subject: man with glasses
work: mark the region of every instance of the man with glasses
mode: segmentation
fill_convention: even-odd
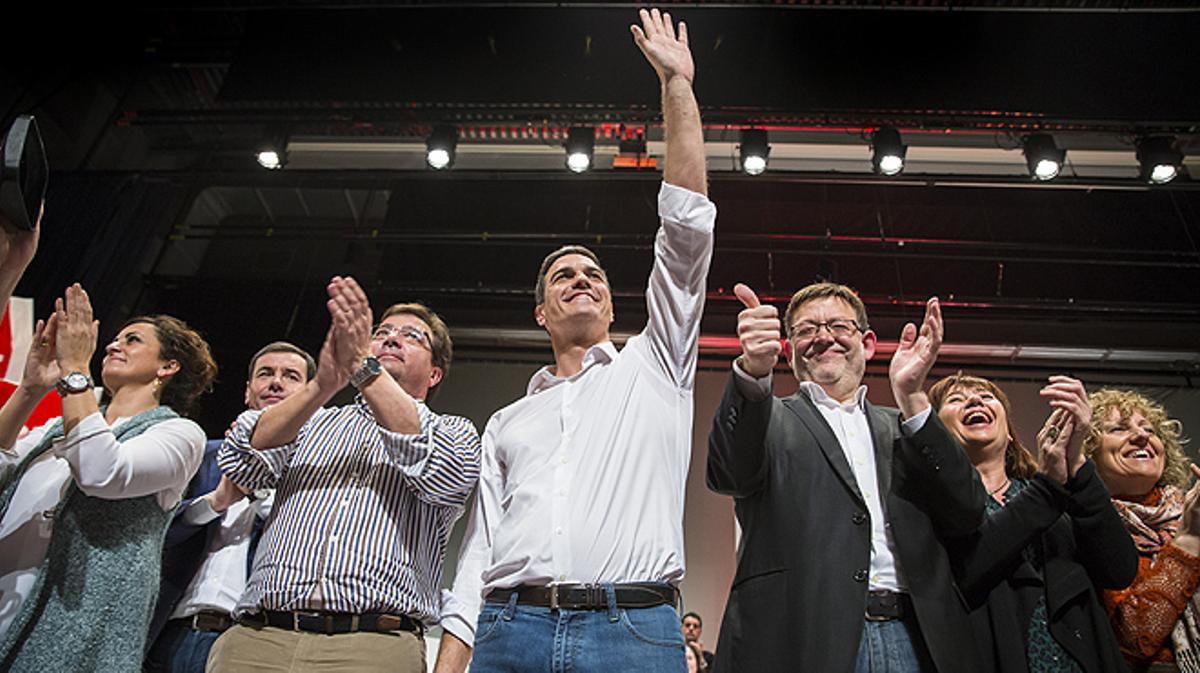
[[[889,367],[889,379],[898,410],[869,404],[862,381],[866,363],[876,352],[877,337],[870,328],[863,302],[849,287],[819,282],[794,294],[784,315],[793,373],[800,382],[800,391],[784,400],[772,396],[772,374],[781,349],[778,310],[761,303],[750,288],[739,284],[734,291],[746,307],[737,317],[742,352],[712,424],[707,477],[710,488],[733,496],[742,534],[742,551],[716,649],[715,670],[900,672],[973,670],[980,660],[962,602],[952,581],[949,561],[938,537],[971,533],[983,520],[986,494],[973,467],[930,409],[923,385],[941,344],[943,327],[938,299],[929,299],[921,327],[905,325]]]
[[[398,304],[387,309],[374,327],[367,298],[353,278],[333,278],[328,287],[332,324],[320,353],[315,377],[298,392],[264,411],[242,413],[220,453],[219,465],[241,489],[277,488],[275,505],[259,546],[253,572],[235,613],[239,622],[216,641],[208,661],[208,671],[425,671],[423,629],[439,620],[439,584],[446,541],[479,474],[480,452],[479,434],[468,419],[431,412],[424,402],[445,376],[453,352],[446,324],[420,303]],[[354,402],[343,407],[322,408],[347,382],[359,390]]]

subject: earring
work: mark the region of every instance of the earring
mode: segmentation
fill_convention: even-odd
[[[156,378],[154,382],[154,386],[156,390],[160,389],[162,386],[162,379],[160,378]]]

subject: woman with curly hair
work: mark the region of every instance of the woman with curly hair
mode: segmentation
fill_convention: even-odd
[[[1085,390],[1079,380],[1055,375],[1041,392],[1052,410],[1037,437],[1040,457],[1036,460],[1021,442],[1011,421],[1011,406],[1005,393],[993,381],[960,373],[940,380],[928,393],[939,419],[964,447],[990,496],[987,517],[976,533],[946,542],[959,587],[972,609],[970,617],[977,640],[991,657],[970,669],[1006,673],[1118,673],[1126,669],[1093,584],[1108,588],[1126,587],[1136,573],[1137,557],[1093,464],[1085,459],[1082,447],[1090,417]]]
[[[205,435],[196,422],[180,417],[210,385],[217,371],[205,340],[179,320],[163,315],[133,318],[106,347],[101,372],[109,403],[99,407],[88,371],[99,333],[87,295],[77,284],[69,288],[48,320],[38,322],[20,385],[0,412],[0,671],[140,671],[148,624],[159,584],[162,544],[172,511],[202,459]],[[63,415],[18,438],[20,431],[39,400],[55,387],[62,397]]]
[[[1123,654],[1135,671],[1169,671],[1200,672],[1200,601],[1195,597],[1200,584],[1200,491],[1195,487],[1185,493],[1189,475],[1189,462],[1182,449],[1181,424],[1170,418],[1163,406],[1137,393],[1125,390],[1104,389],[1090,395],[1093,417],[1084,449],[1092,458],[1139,553],[1139,571],[1134,583],[1125,590],[1104,592],[1103,599]],[[1200,474],[1193,465],[1190,472]]]

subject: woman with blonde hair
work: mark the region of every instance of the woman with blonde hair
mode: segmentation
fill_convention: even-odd
[[[1163,405],[1130,390],[1104,389],[1090,395],[1093,417],[1084,449],[1095,463],[1140,557],[1137,578],[1126,590],[1104,592],[1103,599],[1123,654],[1135,671],[1169,671],[1200,672],[1200,603],[1196,596],[1200,583],[1200,486],[1185,492],[1190,472],[1200,474],[1184,455],[1181,423],[1170,418]]]
[[[0,637],[0,671],[140,671],[146,635],[159,584],[162,544],[172,511],[202,459],[205,435],[196,422],[180,417],[210,385],[217,371],[206,342],[184,323],[166,315],[130,319],[106,348],[101,372],[109,403],[99,407],[88,371],[99,333],[87,294],[77,284],[69,288],[48,320],[38,322],[20,385],[0,411]],[[38,400],[55,387],[62,397],[63,415],[17,438]]]

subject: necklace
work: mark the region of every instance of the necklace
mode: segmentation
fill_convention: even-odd
[[[1011,484],[1011,478],[1006,478],[1005,482],[995,489],[988,492],[990,496],[994,496],[1005,489]]]

